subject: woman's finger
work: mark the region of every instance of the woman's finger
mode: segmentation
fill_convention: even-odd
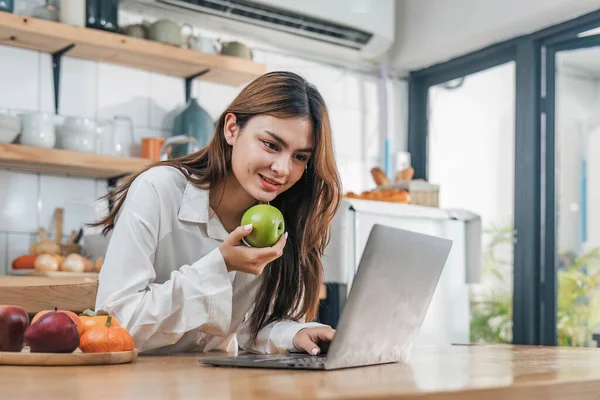
[[[285,246],[287,241],[288,234],[286,231],[279,239],[277,243],[271,248],[275,251],[276,256],[277,254],[277,258],[283,254],[283,250]]]
[[[309,328],[301,330],[294,339],[294,345],[299,350],[303,350],[309,354],[316,355],[320,354],[324,351],[327,351],[329,344],[333,339],[335,335],[335,330],[328,326],[323,326],[321,327]]]
[[[321,350],[319,346],[314,342],[308,334],[304,334],[297,337],[295,342],[295,346],[298,350],[302,350],[309,354],[316,355],[320,354]]]
[[[320,327],[312,329],[309,332],[309,336],[310,334],[312,340],[316,342],[323,341],[331,342],[333,339],[335,335],[335,331],[333,328],[326,326],[328,327]]]
[[[261,248],[249,248],[248,251],[262,263],[267,264],[275,260],[283,255],[283,250],[285,246],[287,239],[287,232],[281,236],[277,243],[271,247]]]
[[[272,246],[268,255],[268,262],[274,261],[283,255],[283,248],[284,248],[287,241],[287,232],[282,235],[281,236],[277,242]]]
[[[228,235],[224,242],[230,245],[234,246],[239,245],[243,238],[249,235],[252,231],[252,223],[247,225],[239,226]]]

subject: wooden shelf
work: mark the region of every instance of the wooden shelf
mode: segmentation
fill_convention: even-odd
[[[56,149],[51,149],[13,144],[0,144],[0,168],[6,168],[34,172],[63,174],[96,178],[111,178],[134,173],[142,169],[151,162],[146,159],[140,158],[107,156],[95,154]]]
[[[116,64],[164,74],[187,78],[207,70],[209,71],[202,75],[198,79],[229,85],[239,85],[244,84],[265,73],[266,67],[253,61],[229,56],[209,54],[152,41],[94,29],[77,27],[57,22],[22,16],[0,11],[0,44],[40,51],[53,54],[74,45],[65,55],[77,58]]]

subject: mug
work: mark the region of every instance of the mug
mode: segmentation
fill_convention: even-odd
[[[147,138],[142,138],[142,157],[150,160],[156,162],[160,160],[161,150],[165,141],[165,138],[159,137],[151,137]]]
[[[125,26],[127,27],[123,28],[123,33],[129,36],[143,39],[147,39],[149,35],[148,30],[148,24],[132,24],[134,25]]]
[[[175,22],[168,19],[161,19],[149,25],[148,32],[148,38],[152,40],[160,42],[177,46],[181,46],[184,41],[182,37],[182,27]]]
[[[54,118],[53,114],[41,112],[29,112],[21,116],[22,124],[22,129],[20,143],[25,145],[49,148],[54,148],[56,140]]]
[[[67,117],[63,125],[57,131],[58,147],[69,150],[96,153],[98,144],[97,125],[95,120],[89,118],[79,117]]]

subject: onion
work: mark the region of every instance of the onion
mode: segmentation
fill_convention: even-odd
[[[61,271],[76,272],[84,272],[86,268],[86,262],[85,258],[78,254],[72,253],[65,257],[61,265]]]
[[[95,264],[95,271],[99,273],[101,271],[103,263],[103,257],[98,257]]]
[[[58,271],[59,267],[59,263],[56,257],[52,255],[48,254],[42,254],[37,256],[35,260],[34,265],[36,271],[45,272],[49,272]]]
[[[85,268],[84,272],[94,272],[94,262],[89,258],[84,257],[85,263]]]

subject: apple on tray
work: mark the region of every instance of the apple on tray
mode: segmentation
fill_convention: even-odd
[[[21,307],[10,305],[0,305],[0,352],[19,352],[22,350],[24,341],[24,334],[29,324],[29,317],[25,310]]]
[[[65,310],[60,310],[56,307],[55,306],[54,310],[44,310],[40,311],[32,318],[31,323],[32,325],[37,321],[44,315],[50,312],[61,312],[66,314],[76,323],[79,334],[82,335],[84,331],[83,323],[77,314],[71,311]]]
[[[280,210],[273,206],[266,204],[259,204],[248,209],[244,214],[242,218],[241,224],[246,225],[251,224],[253,228],[250,234],[244,238],[243,242],[247,245],[253,247],[269,247],[274,245],[284,233],[285,229],[285,225],[284,218]]]
[[[80,343],[80,337],[77,325],[67,313],[59,311],[51,311],[44,314],[27,328],[25,332],[24,339],[29,348],[32,353],[70,353],[76,350]]]

